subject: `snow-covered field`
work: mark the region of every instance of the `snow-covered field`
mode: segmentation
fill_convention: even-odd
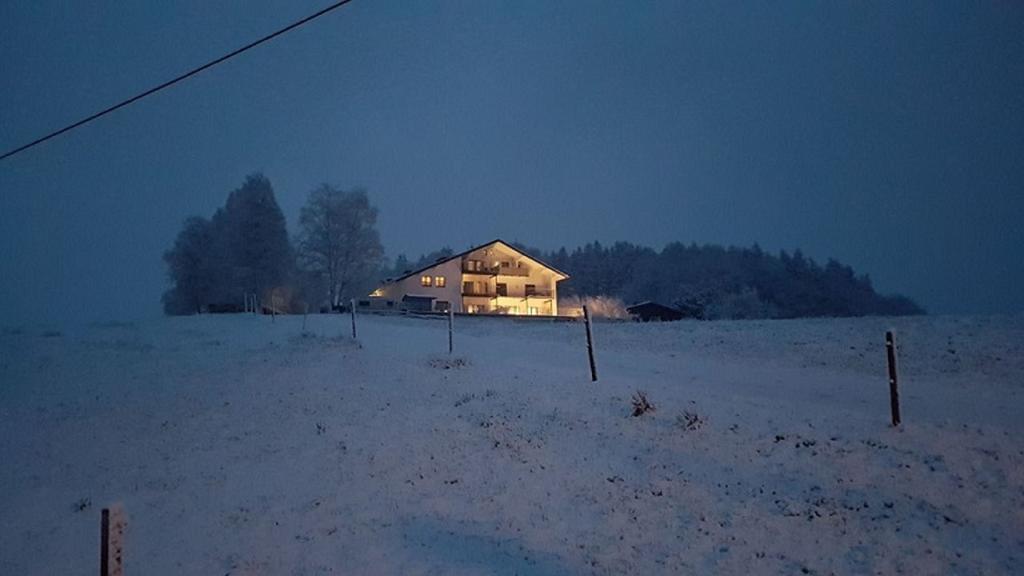
[[[81,575],[96,573],[100,508],[120,501],[128,517],[126,570],[129,575],[380,574],[1024,574],[1024,317],[880,319],[595,325],[599,382],[590,383],[582,325],[456,318],[456,354],[449,359],[444,321],[406,318],[362,317],[358,345],[349,340],[347,316],[311,316],[304,335],[301,317],[235,316],[175,318],[54,333],[8,328],[0,336],[0,574]],[[890,428],[882,334],[893,325],[900,340],[904,427]],[[630,396],[645,390],[657,411],[631,418]]]

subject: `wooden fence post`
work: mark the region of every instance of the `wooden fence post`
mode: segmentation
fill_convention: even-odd
[[[123,512],[120,506],[115,505],[111,508],[104,508],[101,512],[100,576],[123,576],[124,546],[123,538],[126,524],[124,520]]]
[[[101,512],[101,531],[100,554],[100,576],[109,576],[109,509],[104,508]]]
[[[453,308],[449,307],[448,314],[448,342],[449,354],[453,354]]]
[[[885,336],[886,340],[886,345],[888,369],[892,425],[899,426],[901,421],[898,387],[898,376],[896,347],[894,335],[893,331],[887,331]]]
[[[597,376],[594,356],[592,335],[591,320],[587,306],[583,305],[583,312],[586,330],[588,355],[592,381],[597,381]]]
[[[357,339],[356,324],[355,299],[351,299],[350,302],[351,326],[352,330],[352,338]]]

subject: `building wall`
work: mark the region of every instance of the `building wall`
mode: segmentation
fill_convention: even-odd
[[[456,312],[462,312],[461,287],[461,264],[457,259],[439,264],[420,273],[395,283],[387,284],[381,287],[381,298],[395,301],[396,308],[401,307],[402,297],[407,294],[422,296],[436,296],[435,301],[448,301]],[[424,274],[431,276],[432,280],[441,275],[445,278],[445,287],[439,288],[432,281],[432,286],[426,287],[421,285],[421,278]]]
[[[481,260],[487,266],[493,266],[496,261],[506,261],[512,264],[514,269],[519,262],[529,272],[527,276],[509,275],[485,276],[465,274],[462,280],[485,282],[488,292],[496,294],[497,284],[505,284],[507,297],[501,297],[487,302],[488,310],[495,313],[496,307],[505,310],[515,307],[514,314],[527,315],[530,307],[538,308],[538,315],[557,315],[557,300],[556,275],[545,267],[517,253],[504,248],[500,245],[493,245],[476,251],[465,256],[463,260]],[[524,299],[527,284],[533,284],[538,292],[550,294],[550,300],[537,298]],[[483,299],[464,296],[464,306],[482,303]]]
[[[467,255],[440,264],[397,282],[380,286],[380,297],[373,298],[375,308],[385,308],[388,300],[394,301],[394,309],[401,309],[403,295],[435,296],[435,301],[447,301],[455,312],[463,313],[468,311],[470,305],[481,305],[484,313],[496,313],[498,308],[517,307],[516,314],[527,315],[530,307],[537,307],[539,315],[557,315],[557,275],[545,267],[499,244],[492,244]],[[463,265],[466,260],[480,260],[488,267],[493,266],[495,262],[510,262],[514,268],[518,262],[529,274],[525,276],[504,275],[463,274]],[[497,283],[506,283],[508,297],[495,298],[462,296],[463,283],[469,281],[481,282],[489,294],[496,294]],[[446,286],[440,289],[432,282],[432,286],[422,286],[420,278],[425,275],[445,277]],[[550,295],[550,297],[524,299],[526,284],[534,285],[537,291]]]

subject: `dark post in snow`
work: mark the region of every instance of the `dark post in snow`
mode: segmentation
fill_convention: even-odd
[[[303,322],[302,331],[304,334],[306,331],[306,325],[308,313],[308,304],[307,302],[304,306]]]
[[[594,357],[592,336],[591,321],[588,309],[585,304],[583,307],[583,312],[586,330],[588,354],[592,381],[597,381],[596,367]]]
[[[350,302],[351,326],[352,330],[352,338],[357,339],[356,326],[355,299],[351,299]]]
[[[886,331],[886,342],[890,395],[892,422],[893,426],[898,426],[901,422],[898,388],[898,377],[896,349],[894,335],[892,331]]]
[[[449,307],[448,314],[448,342],[449,354],[453,354],[453,308]]]
[[[125,524],[122,511],[119,505],[111,508],[105,508],[101,510],[100,576],[123,576],[123,539]]]
[[[100,554],[100,576],[109,576],[109,530],[110,526],[109,519],[109,509],[104,508],[101,512],[101,531]]]

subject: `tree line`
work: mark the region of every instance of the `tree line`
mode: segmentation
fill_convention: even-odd
[[[593,242],[569,251],[565,249],[549,252],[521,245],[517,247],[569,274],[571,278],[559,284],[559,296],[616,297],[627,303],[654,301],[681,309],[695,316],[710,319],[742,319],[924,314],[924,310],[909,298],[898,295],[888,296],[877,294],[868,275],[857,275],[851,267],[830,258],[823,266],[804,256],[798,248],[793,252],[765,253],[757,244],[747,248],[671,243],[660,251],[626,242],[618,242],[608,246]]]
[[[338,306],[348,298],[366,293],[376,281],[383,259],[383,250],[376,227],[377,210],[370,204],[365,190],[355,189],[347,191],[323,184],[311,191],[299,215],[299,230],[294,238],[289,237],[285,218],[277,202],[270,181],[260,173],[248,175],[242,185],[229,194],[226,202],[210,219],[194,216],[186,220],[173,245],[164,255],[172,285],[161,297],[165,313],[172,315],[243,310],[247,296],[254,295],[263,308],[270,307],[282,312]]]
[[[260,173],[248,175],[240,187],[229,193],[226,203],[209,218],[188,217],[171,248],[164,255],[171,283],[162,300],[166,314],[241,311],[252,294],[263,307],[285,312],[336,309],[352,298],[363,298],[379,281],[422,267],[454,253],[448,246],[411,262],[404,254],[387,264],[376,225],[378,213],[363,189],[342,190],[324,183],[312,190],[300,212],[296,236],[291,237],[270,181]],[[703,318],[777,318],[920,314],[924,311],[908,297],[878,295],[867,275],[857,275],[852,268],[830,258],[823,266],[798,251],[768,254],[756,244],[749,248],[672,243],[659,250],[622,241],[608,246],[593,242],[569,251],[564,248],[549,252],[518,244],[519,248],[570,274],[570,279],[559,284],[559,296],[618,298],[626,303],[654,300]]]

